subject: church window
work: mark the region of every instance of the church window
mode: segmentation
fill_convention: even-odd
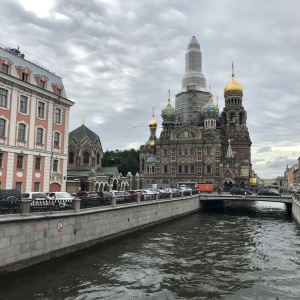
[[[185,155],[188,155],[188,149],[185,149]]]
[[[74,152],[70,152],[69,155],[69,163],[72,164],[74,163]]]
[[[182,155],[182,149],[179,149],[179,155]]]
[[[185,165],[184,168],[184,172],[187,173],[188,173],[188,165]]]
[[[194,165],[191,165],[191,173],[195,173],[195,169]]]
[[[150,174],[150,168],[151,167],[147,166],[147,173]]]
[[[182,173],[182,165],[179,165],[178,170],[179,173]]]
[[[155,168],[156,167],[152,166],[152,174],[156,173],[155,172]]]
[[[230,123],[233,124],[235,123],[235,117],[234,113],[231,113],[230,116]]]
[[[83,161],[84,164],[89,164],[89,153],[88,152],[84,152]]]
[[[99,166],[100,162],[100,155],[101,154],[97,153],[97,163]]]
[[[142,160],[142,166],[141,167],[143,172],[145,169],[145,162],[143,158]]]
[[[164,165],[164,173],[168,173],[168,166],[166,165]]]
[[[211,155],[211,149],[209,148],[207,148],[207,155]]]
[[[163,151],[164,155],[165,157],[168,153],[167,154],[167,149],[164,149],[164,153]]]
[[[211,165],[207,165],[206,168],[207,174],[211,174]]]
[[[193,148],[190,150],[191,155],[194,155],[195,151]]]

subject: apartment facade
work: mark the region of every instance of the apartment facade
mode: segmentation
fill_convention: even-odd
[[[0,46],[0,189],[7,189],[16,188],[23,192],[28,191],[65,191],[66,183],[68,156],[68,141],[70,108],[75,104],[67,98],[62,79],[53,72],[27,59],[19,50]]]

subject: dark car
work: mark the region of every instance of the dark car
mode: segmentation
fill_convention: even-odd
[[[97,192],[97,193],[100,199],[100,205],[111,205],[111,201],[112,193],[110,192],[104,191],[102,191]]]
[[[75,197],[79,197],[81,199],[91,199],[95,198],[94,199],[99,197],[97,192],[93,191],[80,191],[74,194]]]
[[[262,190],[257,193],[258,195],[267,196],[280,196],[280,192],[276,189],[272,188],[268,189],[266,189]]]
[[[93,191],[80,191],[74,194],[75,199],[77,197],[81,199],[81,208],[85,208],[98,206],[101,205],[100,200],[100,198],[97,192]]]
[[[22,195],[20,191],[19,190],[11,189],[7,189],[3,190],[0,190],[0,212],[3,213],[15,213],[20,212],[20,202],[22,198]]]
[[[9,200],[7,201],[13,200],[11,201],[21,200],[22,196],[21,192],[19,190],[13,189],[2,189],[4,190],[0,190],[0,200]]]
[[[251,195],[252,193],[251,191],[243,188],[231,188],[230,190],[230,194],[235,195]]]

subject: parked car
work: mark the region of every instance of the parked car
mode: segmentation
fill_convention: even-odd
[[[76,195],[73,196],[79,197],[81,199],[94,199],[98,198],[98,193],[94,191],[80,191],[74,194]]]
[[[42,192],[24,192],[26,193],[22,193],[22,198],[25,198],[32,201],[39,200],[47,200],[49,199],[47,194]]]
[[[49,200],[53,200],[54,202],[54,204],[57,209],[60,208],[68,208],[73,207],[73,203],[74,197],[68,193],[66,192],[50,192],[48,196]]]
[[[235,187],[230,189],[230,194],[235,195],[246,195],[247,193],[245,189],[243,188],[237,188]]]
[[[13,189],[5,189],[1,190],[0,188],[0,200],[10,200],[12,201],[21,200],[22,196],[21,192],[19,190]]]
[[[102,191],[97,192],[97,193],[100,199],[100,205],[111,205],[111,201],[112,193],[110,192],[104,191]]]
[[[276,189],[272,188],[268,189],[265,189],[258,192],[257,195],[270,196],[280,196],[280,192]]]
[[[130,193],[127,191],[122,191],[124,197],[124,201],[128,203],[128,202],[132,202],[133,201],[133,197],[132,197],[131,193]]]
[[[15,213],[20,212],[20,201],[22,197],[22,195],[20,191],[19,190],[11,189],[6,189],[4,190],[0,190],[0,209],[1,213]]]
[[[146,200],[150,200],[155,199],[155,193],[153,191],[146,189],[147,190],[142,190],[143,193]]]
[[[114,195],[116,198],[116,203],[119,204],[124,203],[125,200],[124,199],[125,197],[122,191],[111,190],[113,191],[111,191],[112,195]]]

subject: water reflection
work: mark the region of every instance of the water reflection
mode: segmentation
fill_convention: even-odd
[[[0,299],[6,299],[76,299],[237,299],[299,299],[300,289],[298,285],[300,277],[299,246],[300,245],[299,230],[283,204],[266,204],[258,202],[247,204],[242,203],[220,210],[202,212],[171,221],[138,233],[82,251],[74,255],[16,274],[12,277],[1,280],[0,287]]]

